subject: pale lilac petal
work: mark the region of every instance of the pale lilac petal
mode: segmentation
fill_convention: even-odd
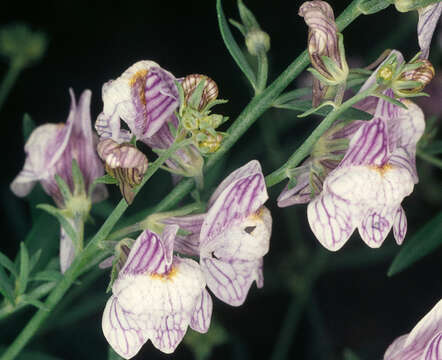
[[[247,178],[256,174],[262,174],[261,164],[257,160],[253,160],[238,169],[234,171],[230,174],[221,182],[213,193],[207,205],[209,207],[211,207],[225,189],[229,187],[233,184],[242,179]]]
[[[132,136],[129,130],[121,129],[119,114],[116,110],[115,113],[108,117],[104,113],[100,113],[97,118],[95,124],[95,128],[100,138],[111,138],[115,141],[119,143],[130,142]]]
[[[364,215],[361,223],[358,227],[360,236],[365,243],[372,248],[376,248],[380,247],[390,231],[393,225],[394,218],[396,214],[396,209],[390,209],[385,207],[381,209],[368,210],[366,214]]]
[[[99,263],[99,268],[102,269],[106,269],[112,267],[115,256],[113,255],[105,259]]]
[[[442,12],[442,3],[437,3],[418,10],[419,14],[419,18],[417,30],[418,34],[418,39],[419,45],[422,51],[421,58],[428,59],[429,55],[430,45],[433,34]]]
[[[298,175],[296,179],[297,183],[293,188],[289,189],[287,185],[286,186],[277,199],[277,203],[279,207],[287,207],[296,204],[308,203],[311,199],[310,178],[310,169],[308,166],[303,172]]]
[[[307,209],[308,220],[313,233],[323,246],[332,251],[337,251],[344,245],[351,235],[356,227],[359,213],[359,209],[348,201],[338,197],[331,193],[322,193],[310,202]]]
[[[246,298],[248,292],[253,282],[259,279],[260,261],[233,261],[229,262],[220,260],[215,258],[201,258],[200,262],[205,276],[208,287],[217,298],[232,306],[239,306],[243,304]]]
[[[18,174],[10,185],[10,189],[16,196],[20,197],[24,197],[28,195],[31,191],[35,184],[38,180],[38,175],[34,171],[31,163],[29,157],[27,157],[23,168],[19,174]]]
[[[405,212],[401,205],[399,207],[396,212],[395,219],[394,217],[393,231],[395,239],[398,245],[400,245],[403,243],[407,230],[407,220]]]
[[[105,337],[116,353],[125,359],[129,359],[136,355],[142,346],[147,340],[144,336],[135,316],[121,307],[116,297],[112,296],[107,302],[102,319],[102,329]]]
[[[392,344],[388,347],[384,355],[384,360],[397,360],[402,359],[398,356],[401,356],[403,351],[404,344],[409,334],[405,334],[395,339]]]
[[[193,311],[192,317],[190,322],[190,326],[192,329],[201,333],[206,333],[210,326],[211,317],[212,313],[213,305],[212,299],[210,295],[205,288],[196,303],[196,307],[194,313]]]
[[[75,247],[73,242],[66,233],[62,227],[60,227],[60,251],[59,255],[60,259],[60,265],[61,273],[65,273],[65,271],[69,268],[73,261],[75,257]],[[74,222],[70,222],[72,226]]]
[[[394,119],[398,117],[401,109],[400,107],[390,102],[383,99],[379,99],[375,110],[374,117],[378,117],[387,120],[388,125],[389,136],[391,131],[390,125],[391,119]],[[390,98],[394,98],[394,93],[390,88],[384,91],[383,95],[390,97]]]
[[[178,345],[182,340],[186,332],[189,322],[188,315],[181,313],[174,313],[161,317],[153,317],[152,328],[150,332],[151,336],[150,339],[156,348],[165,353],[173,353]]]
[[[265,202],[268,198],[264,177],[258,161],[252,161],[237,170],[221,183],[220,187],[223,192],[216,191],[217,198],[212,204],[207,214],[201,229],[201,247],[206,246],[210,247],[209,244],[216,239],[217,236],[236,221],[240,221],[249,215],[257,211]]]
[[[205,218],[206,214],[195,214],[179,217],[172,217],[161,220],[162,223],[171,225],[175,224],[179,226],[179,228],[189,233],[185,235],[177,235],[175,239],[174,250],[183,254],[194,256],[199,256],[200,240],[200,235],[201,227]]]
[[[263,259],[261,259],[259,260],[258,273],[258,278],[256,279],[256,283],[258,288],[262,288],[264,286],[264,282],[263,265]]]
[[[339,167],[359,165],[370,165],[383,166],[388,159],[388,139],[387,128],[385,122],[382,118],[374,118],[359,128],[359,129],[350,141],[349,147],[347,152]]]
[[[405,347],[409,347],[420,348],[424,349],[426,344],[433,338],[433,336],[440,332],[442,328],[442,300],[440,300],[418,323],[413,329],[410,333],[404,345]]]
[[[422,359],[425,360],[438,360],[442,359],[442,331],[439,332],[439,333],[434,336],[428,344],[426,349],[424,351]]]
[[[132,248],[128,258],[120,273],[134,275],[147,273],[160,274],[166,273],[168,269],[168,266],[166,262],[166,256],[164,246],[160,237],[156,234],[146,229],[144,232],[140,234]]]
[[[389,164],[396,167],[405,169],[411,177],[414,184],[418,183],[418,177],[416,167],[415,158],[414,154],[409,154],[406,149],[402,148],[397,148],[391,156],[389,162]]]
[[[164,250],[164,260],[167,266],[169,266],[172,264],[172,260],[174,248],[174,241],[176,236],[179,229],[179,225],[174,224],[174,225],[166,225],[162,233],[161,237]]]

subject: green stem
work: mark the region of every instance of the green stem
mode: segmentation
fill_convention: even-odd
[[[11,62],[11,63],[7,72],[0,86],[0,109],[1,109],[12,87],[16,81],[17,78],[23,68],[20,64],[20,63]]]
[[[268,75],[268,59],[265,51],[260,51],[258,54],[258,66],[257,77],[256,94],[258,94],[262,92],[266,87]]]
[[[100,243],[107,237],[114,226],[127,208],[126,202],[122,199],[104,224],[86,247],[82,254],[76,258],[64,277],[48,297],[45,304],[49,311],[38,310],[37,312],[2,356],[0,360],[13,360],[25,346],[51,312],[51,311],[64,295],[89,261],[94,258],[99,250]],[[265,111],[269,108],[281,93],[301,72],[309,63],[308,53],[305,51],[296,58],[278,78],[260,94],[254,97],[246,107],[228,131],[229,134],[221,147],[207,162],[205,170],[210,169],[236,142],[256,120]],[[187,179],[180,184],[154,208],[154,212],[164,211],[173,207],[187,194],[192,190],[195,182],[191,179]],[[337,20],[337,26],[340,32],[361,14],[357,6],[360,0],[355,0],[344,10]],[[168,151],[164,152],[149,168],[141,184],[136,190],[137,193],[144,184],[163,163],[176,150],[171,147]]]
[[[284,165],[267,176],[266,177],[266,183],[268,187],[274,186],[288,177],[288,171],[292,168],[296,167],[310,152],[312,147],[325,132],[335,121],[341,114],[358,102],[372,94],[377,85],[376,85],[360,93],[345,102],[340,106],[329,113],[288,160]]]
[[[417,149],[417,154],[420,158],[433,165],[442,169],[442,160],[438,158],[428,154],[425,152],[419,149]]]
[[[105,240],[116,223],[128,207],[126,202],[123,198],[104,223],[96,234],[87,245],[83,252],[76,258],[71,266],[65,273],[63,278],[49,295],[45,302],[45,306],[49,311],[40,309],[31,319],[18,336],[5,352],[0,359],[3,360],[10,360],[15,358],[25,346],[50,314],[54,308],[63,297],[72,284],[82,272],[89,262],[94,259],[101,250],[100,246],[101,242]],[[169,157],[176,150],[177,146],[171,146],[171,148],[164,152],[148,169],[140,185],[135,191],[138,193],[141,188]]]
[[[326,263],[327,256],[327,252],[321,248],[319,248],[304,278],[302,291],[294,295],[293,296],[282,326],[271,357],[271,360],[281,360],[286,358],[298,324],[301,318],[303,311],[306,306],[309,299],[316,280],[318,278]]]

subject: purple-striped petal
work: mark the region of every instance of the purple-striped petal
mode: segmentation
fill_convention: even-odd
[[[203,270],[208,287],[217,298],[230,305],[235,306],[239,306],[243,304],[250,288],[253,282],[260,279],[261,261],[249,261],[233,260],[229,262],[220,260],[215,258],[201,258],[200,262]]]
[[[336,196],[332,193],[323,193],[311,201],[308,206],[307,211],[308,220],[311,228],[316,237],[323,246],[332,251],[337,251],[345,244],[356,227],[359,210],[357,206],[353,205],[348,201],[342,199]]]
[[[205,218],[206,214],[193,214],[195,215],[190,215],[178,217],[172,217],[161,220],[162,223],[170,225],[175,224],[179,226],[179,228],[189,233],[185,235],[177,235],[175,239],[174,246],[174,250],[183,254],[194,256],[199,256],[200,240],[200,235],[201,227]]]
[[[210,326],[213,304],[212,299],[210,295],[205,288],[196,303],[196,306],[191,318],[190,325],[192,329],[201,333],[206,333]]]
[[[135,275],[147,273],[150,274],[164,274],[168,272],[170,268],[172,258],[173,246],[169,243],[174,240],[171,238],[178,230],[178,226],[170,225],[167,232],[167,237],[163,240],[156,234],[148,230],[146,230],[140,234],[132,248],[128,258],[124,267],[122,268],[121,273],[125,275]]]
[[[426,349],[424,350],[423,359],[428,360],[438,360],[442,359],[442,328],[439,333],[434,336],[428,344]]]
[[[418,34],[418,39],[419,45],[422,51],[421,58],[428,59],[429,55],[430,45],[433,34],[442,12],[442,3],[437,3],[418,10],[419,14],[419,18],[417,30]]]
[[[396,216],[396,209],[392,209],[383,207],[385,208],[379,209],[371,209],[367,211],[365,215],[363,215],[362,222],[358,227],[360,236],[365,243],[372,248],[376,248],[380,247],[390,231],[393,225],[395,214]]]
[[[264,179],[259,162],[254,160],[229,175],[220,185],[212,196],[210,203],[210,208],[201,229],[201,248],[209,248],[213,246],[210,243],[214,241],[216,237],[236,222],[240,222],[245,218],[259,209],[264,204],[268,197]]]
[[[386,123],[382,118],[374,118],[374,119],[360,127],[351,140],[346,154],[339,167],[359,165],[368,165],[381,166],[385,164],[388,159],[389,152],[388,145],[388,137]]]
[[[435,360],[441,358],[442,322],[442,300],[440,300],[418,323],[409,334],[404,335],[395,340],[388,348],[384,355],[384,360]]]
[[[150,61],[139,61],[126,70],[118,79],[106,83],[103,87],[103,100],[104,104],[103,111],[97,119],[96,128],[100,136],[112,138],[119,143],[128,135],[121,130],[120,119],[126,122],[131,132],[140,140],[153,136],[173,114],[179,104],[179,98],[174,76],[160,67],[157,63]]]
[[[395,239],[398,245],[400,245],[403,243],[407,230],[407,220],[405,212],[401,205],[399,206],[396,212],[393,225],[393,231]]]
[[[277,203],[279,207],[287,207],[296,204],[300,204],[307,203],[311,200],[310,177],[310,166],[307,166],[296,178],[296,184],[293,188],[289,189],[287,184],[286,186],[277,199]]]
[[[173,313],[168,315],[160,317],[153,317],[152,324],[152,329],[149,331],[150,335],[150,339],[155,347],[161,351],[168,354],[174,352],[176,348],[182,340],[186,332],[189,322],[188,314],[178,313]]]
[[[131,313],[123,309],[118,302],[117,297],[112,296],[107,302],[102,319],[102,330],[107,340],[117,354],[126,359],[129,359],[136,355],[142,346],[147,340],[143,334],[142,330],[137,321],[136,317]]]

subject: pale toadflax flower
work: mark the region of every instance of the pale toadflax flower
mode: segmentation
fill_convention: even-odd
[[[117,180],[122,194],[128,204],[132,203],[135,194],[133,190],[136,186],[140,184],[148,167],[148,161],[146,156],[133,145],[128,143],[120,144],[111,139],[105,139],[98,144],[97,151],[100,157],[104,161],[106,172],[108,173]]]
[[[207,213],[202,224],[200,236],[200,262],[208,287],[217,298],[233,306],[239,306],[244,302],[251,285],[256,280],[258,287],[263,287],[263,276],[262,272],[263,256],[268,252],[272,221],[269,210],[263,206],[268,197],[264,178],[259,161],[253,160],[235,171],[222,181],[209,200]]]
[[[419,17],[417,32],[418,32],[418,40],[421,51],[422,51],[421,58],[426,59],[429,57],[430,45],[432,38],[442,12],[442,2],[439,2],[420,9],[418,9]]]
[[[174,242],[178,229],[177,225],[165,226],[161,236],[146,229],[137,239],[129,254],[128,258],[112,287],[113,294],[106,304],[102,320],[103,333],[111,346],[123,358],[128,359],[136,355],[146,341],[150,340],[156,348],[166,353],[173,352],[185,335],[188,326],[199,332],[206,333],[209,327],[212,310],[212,299],[205,289],[205,280],[199,264],[191,259],[186,259],[173,255]]]
[[[118,142],[129,142],[134,134],[137,140],[142,140],[152,137],[165,123],[179,106],[179,97],[174,75],[163,69],[156,63],[152,61],[139,61],[130,67],[118,78],[105,83],[102,90],[103,106],[103,112],[98,116],[95,127],[100,137],[107,138],[109,137]],[[125,122],[130,131],[121,128],[120,119]]]
[[[88,193],[94,180],[103,175],[104,171],[102,164],[95,150],[97,139],[92,133],[90,111],[91,92],[87,90],[83,92],[77,107],[74,94],[70,89],[71,103],[71,108],[66,124],[47,124],[37,127],[31,134],[25,145],[26,158],[23,170],[18,175],[11,184],[11,190],[18,196],[23,197],[29,194],[36,182],[40,182],[45,192],[53,198],[58,207],[62,208],[66,206],[59,188],[55,179],[55,175],[60,176],[74,193],[74,182],[72,174],[72,160],[76,160],[84,179],[85,186],[84,193]],[[68,268],[74,258],[74,245],[62,228],[60,247],[60,264],[63,272]],[[107,196],[105,185],[101,184],[94,187],[91,197],[91,202],[99,202]]]
[[[418,181],[415,165],[416,144],[425,129],[424,116],[420,108],[409,100],[403,100],[406,110],[380,99],[374,118],[361,126],[351,140],[348,151],[339,166],[328,175],[324,182],[321,194],[309,203],[307,212],[309,223],[313,232],[323,246],[332,251],[340,250],[357,227],[362,239],[371,247],[380,247],[392,227],[397,244],[401,244],[405,236],[407,224],[404,210],[401,205],[402,200],[413,191],[414,184]],[[390,90],[387,95],[392,95]]]
[[[438,360],[442,359],[442,300],[440,300],[417,324],[410,333],[400,336],[389,346],[384,355],[384,360]]]

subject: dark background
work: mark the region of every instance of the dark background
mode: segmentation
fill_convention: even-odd
[[[249,101],[251,93],[243,76],[230,57],[219,34],[214,1],[161,1],[91,2],[87,1],[9,2],[0,15],[0,25],[25,21],[32,29],[47,32],[50,43],[46,55],[41,62],[23,71],[0,113],[2,129],[1,226],[2,231],[1,250],[13,258],[30,228],[28,203],[11,195],[8,185],[23,166],[24,158],[21,120],[25,112],[29,113],[38,125],[48,122],[65,122],[69,107],[68,87],[72,87],[77,96],[86,88],[93,91],[92,119],[101,111],[101,87],[104,82],[117,77],[136,61],[146,59],[155,61],[178,77],[193,73],[207,74],[217,82],[221,97],[230,101],[216,110],[234,119]],[[394,256],[399,250],[390,234],[381,250],[368,249],[356,234],[342,250],[329,256],[331,267],[317,282],[290,347],[290,357],[300,359],[341,359],[344,348],[351,348],[363,359],[379,359],[389,344],[398,336],[409,331],[417,322],[441,297],[441,249],[401,274],[388,279],[386,272]],[[257,291],[254,285],[243,307],[233,308],[214,300],[214,315],[229,335],[229,342],[214,349],[212,359],[230,358],[257,359],[270,357],[292,297],[284,285],[286,280],[302,282],[311,251],[320,247],[310,231],[306,218],[306,206],[278,210],[274,201],[281,189],[271,188],[269,206],[273,212],[274,226],[270,253],[265,257],[265,288]],[[74,298],[69,306],[58,313],[29,347],[62,359],[106,359],[107,346],[101,331],[101,313],[104,306],[108,275],[103,273],[84,291]],[[296,115],[287,111],[269,110],[235,146],[208,181],[208,191],[232,170],[253,158],[261,160],[265,175],[280,166],[317,123],[317,119],[297,120]],[[373,61],[387,47],[398,48],[408,59],[417,52],[416,13],[400,14],[392,7],[379,14],[360,17],[345,30],[345,47],[350,62],[364,67]],[[270,80],[274,79],[305,48],[307,31],[304,22],[297,14],[301,1],[255,1],[246,2],[272,40],[270,57]],[[408,216],[408,234],[412,234],[430,219],[440,208],[440,193],[435,193],[430,183],[440,179],[440,174],[426,164],[419,162],[421,181],[403,204]],[[168,174],[161,174],[151,180],[128,213],[157,204],[172,187]],[[32,313],[34,309],[21,312],[3,321],[0,327],[0,346],[9,344]],[[137,359],[175,358],[190,359],[193,353],[183,343],[173,355],[164,355],[147,343]],[[283,130],[277,141],[283,152],[264,142],[263,131],[270,122]],[[360,249],[361,261],[354,266],[340,267],[339,259]],[[235,1],[224,0],[226,16],[238,19]],[[343,10],[349,1],[333,1],[332,5],[337,15]],[[436,60],[441,58],[436,33],[431,57]],[[365,266],[363,259],[376,257],[380,259]],[[112,190],[111,203],[115,204],[119,194]],[[0,63],[0,76],[6,72],[6,63]],[[103,221],[102,215],[96,214],[97,226]],[[302,241],[308,246],[303,251],[297,243]],[[289,232],[295,226],[295,235]]]

